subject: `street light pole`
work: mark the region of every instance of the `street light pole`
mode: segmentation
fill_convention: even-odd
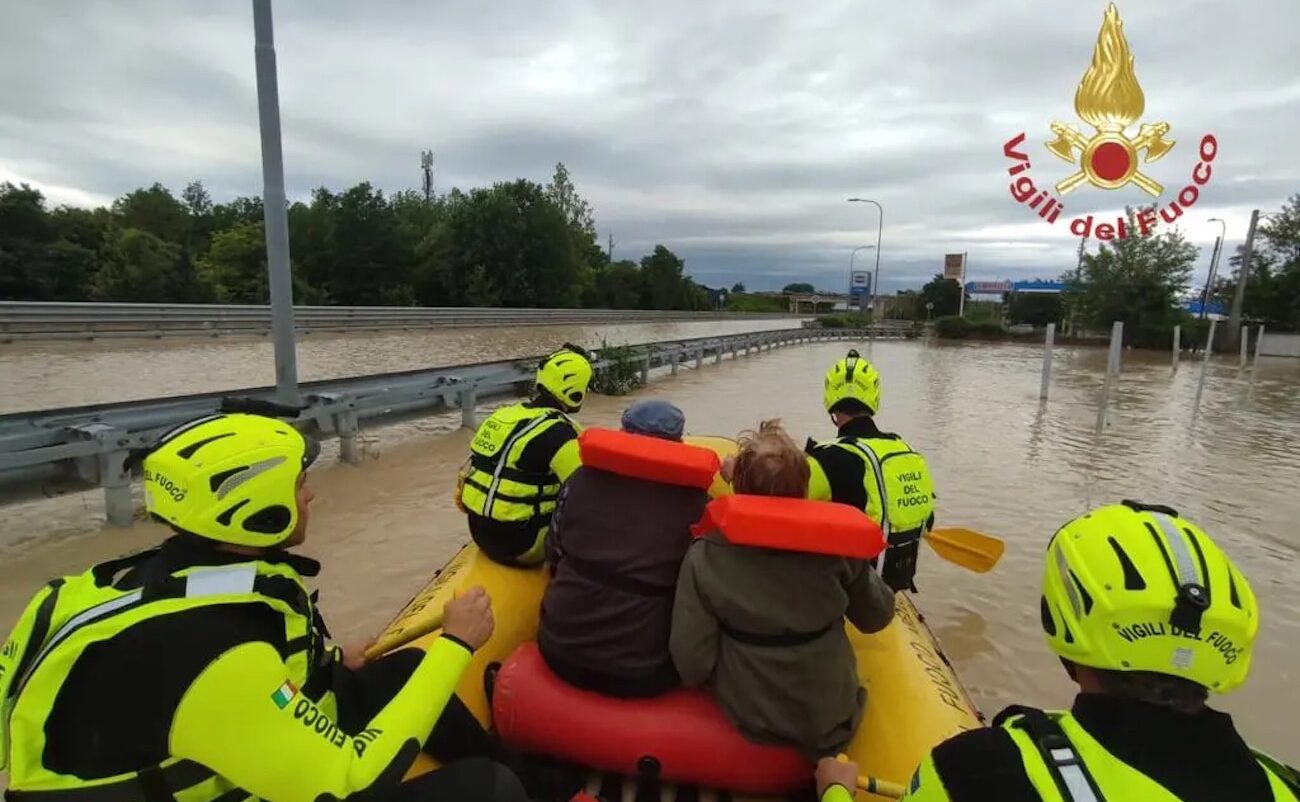
[[[1231,308],[1228,327],[1226,334],[1227,346],[1230,350],[1237,345],[1244,298],[1244,294],[1250,269],[1254,238],[1261,210],[1255,208],[1252,212],[1246,238],[1238,283],[1234,296]]]
[[[874,275],[870,295],[872,303],[871,305],[874,313],[874,297],[878,293],[879,283],[880,248],[883,229],[883,208],[880,203],[874,200],[861,198],[849,198],[847,202],[858,202],[874,204],[878,210],[878,233],[876,247],[876,255]]]
[[[853,270],[854,258],[857,252],[864,249],[872,249],[877,246],[865,245],[855,248],[851,253],[849,267],[849,300],[852,301],[853,279]],[[846,304],[846,309],[851,308],[850,304]]]
[[[1200,319],[1204,320],[1206,316],[1209,297],[1212,291],[1213,283],[1217,273],[1217,268],[1221,254],[1223,245],[1226,240],[1226,222],[1219,218],[1210,218],[1208,222],[1219,222],[1221,226],[1221,234],[1216,241],[1215,248],[1212,255],[1212,259],[1202,300]]]
[[[265,233],[268,267],[268,283],[273,322],[276,386],[276,399],[280,403],[296,407],[300,401],[296,363],[292,286],[290,270],[289,245],[275,54],[270,0],[253,0],[256,80],[259,112],[264,188],[263,194]]]

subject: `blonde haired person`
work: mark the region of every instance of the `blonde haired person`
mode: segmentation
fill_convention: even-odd
[[[862,632],[880,631],[893,619],[894,595],[866,560],[776,548],[760,548],[732,543],[720,529],[704,528],[688,550],[677,585],[670,643],[672,657],[686,686],[710,685],[725,713],[746,737],[758,743],[795,746],[811,760],[834,755],[846,746],[861,720],[866,693],[858,682],[854,656],[842,623],[845,616]],[[775,419],[740,437],[741,449],[734,463],[733,486],[737,495],[780,497],[813,512],[833,505],[805,500],[810,470],[806,456]],[[817,538],[816,531],[791,532],[790,543]],[[819,525],[814,516],[806,524],[811,531]]]

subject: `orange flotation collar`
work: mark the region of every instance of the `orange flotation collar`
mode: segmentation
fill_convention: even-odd
[[[720,532],[728,541],[739,545],[867,559],[875,557],[886,548],[886,539],[880,526],[860,510],[844,504],[795,498],[737,494],[716,499],[709,503],[701,520],[691,527],[692,536],[700,537],[711,532]]]
[[[708,489],[712,484],[721,464],[717,453],[710,449],[674,441],[616,430],[592,427],[585,429],[578,437],[580,457],[582,465],[628,477],[681,486]]]

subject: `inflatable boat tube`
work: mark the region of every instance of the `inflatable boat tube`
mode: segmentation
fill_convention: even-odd
[[[938,743],[962,731],[983,727],[983,720],[908,593],[897,593],[895,620],[883,631],[865,636],[850,625],[846,629],[856,657],[860,682],[870,691],[863,722],[846,750],[864,774],[904,784],[924,756]],[[381,637],[400,639],[430,617],[459,589],[482,585],[492,597],[496,626],[493,637],[475,654],[456,692],[485,726],[495,726],[485,687],[485,676],[494,675],[523,644],[536,640],[538,613],[548,574],[542,567],[526,569],[504,567],[489,560],[472,544],[463,547],[419,594],[400,612]],[[601,758],[602,745],[597,737],[560,746],[584,764],[582,748],[590,750],[586,766]],[[723,458],[736,452],[735,442],[725,438],[687,436],[686,441],[711,448]],[[422,754],[408,772],[408,778],[436,769],[437,762]],[[640,722],[634,717],[622,724],[630,744],[635,744]],[[718,476],[709,491],[715,498],[730,493],[730,488]],[[732,763],[725,771],[760,771],[752,764]],[[419,647],[436,637],[437,631],[409,644]],[[573,711],[574,722],[589,714],[584,708]],[[749,798],[743,793],[733,794],[735,802]],[[860,793],[857,798],[876,798]]]

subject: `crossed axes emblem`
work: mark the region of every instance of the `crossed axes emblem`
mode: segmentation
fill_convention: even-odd
[[[1158,197],[1163,191],[1163,185],[1138,171],[1138,153],[1145,150],[1143,162],[1148,163],[1158,160],[1174,147],[1175,142],[1164,139],[1171,127],[1168,123],[1142,124],[1136,137],[1129,139],[1119,124],[1107,124],[1099,127],[1093,136],[1085,137],[1075,126],[1053,121],[1051,128],[1057,138],[1047,144],[1048,149],[1063,160],[1080,165],[1080,169],[1055,185],[1056,191],[1063,196],[1087,181],[1102,189],[1116,189],[1131,182],[1151,195]],[[1099,174],[1098,162],[1099,158],[1105,163],[1102,168],[1106,174]]]

